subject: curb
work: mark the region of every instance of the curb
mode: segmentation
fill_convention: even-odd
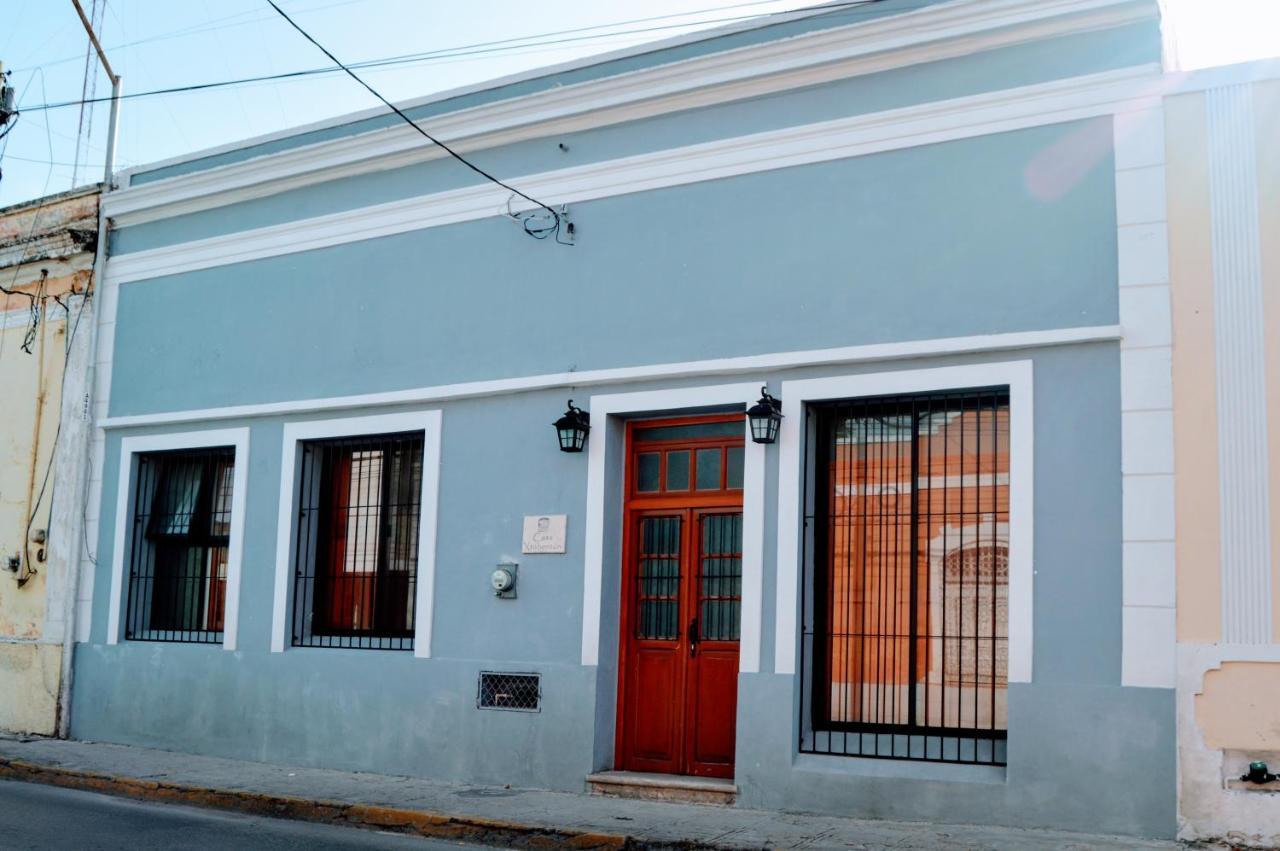
[[[71,788],[142,800],[191,805],[272,817],[393,831],[430,837],[528,848],[627,849],[656,847],[630,836],[543,827],[476,817],[465,817],[377,805],[300,798],[286,795],[210,788],[160,782],[36,764],[0,757],[0,778]],[[682,845],[685,849],[699,846]]]

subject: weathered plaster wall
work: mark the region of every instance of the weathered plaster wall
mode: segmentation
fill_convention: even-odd
[[[1220,667],[1205,673],[1202,692],[1195,697],[1196,721],[1204,732],[1205,743],[1210,747],[1222,749],[1269,751],[1280,749],[1280,702],[1274,698],[1280,694],[1280,664],[1260,662],[1226,662]]]
[[[58,536],[50,521],[53,493],[64,476],[84,462],[79,457],[51,468],[59,426],[67,354],[68,314],[55,297],[78,311],[82,301],[71,294],[84,292],[91,279],[93,235],[97,227],[97,190],[89,188],[0,211],[0,275],[6,288],[40,297],[41,313],[29,354],[21,349],[31,322],[31,299],[22,295],[0,296],[0,468],[0,729],[48,734],[54,733],[59,686],[66,566],[75,557],[70,551],[53,558],[53,539]],[[43,544],[27,540],[28,524],[33,533],[45,529],[50,540]],[[11,557],[20,560],[17,572],[7,570]],[[84,370],[84,358],[72,362],[72,369]],[[42,500],[39,493],[48,469],[49,479]],[[90,321],[79,327],[88,334]]]
[[[65,321],[42,322],[33,356],[19,351],[27,328],[23,324],[0,331],[0,398],[6,400],[0,408],[0,632],[0,730],[48,734],[53,732],[60,665],[60,645],[46,643],[45,624],[49,586],[45,563],[35,559],[41,547],[34,543],[24,552],[28,513],[52,453],[59,412],[59,387],[62,370]],[[7,570],[8,558],[17,557],[26,565],[28,551],[35,571],[20,587],[18,577],[28,575],[25,566],[17,573]],[[32,524],[32,529],[48,529],[49,502],[48,493]],[[24,319],[28,311],[24,308],[16,314]]]
[[[1238,845],[1280,845],[1280,796],[1237,782],[1249,759],[1276,761],[1280,746],[1280,717],[1275,709],[1280,687],[1280,242],[1280,162],[1274,143],[1280,135],[1280,82],[1228,82],[1169,98],[1167,108],[1171,280],[1173,292],[1175,428],[1178,540],[1178,710],[1180,835],[1190,839],[1227,839]]]
[[[0,568],[6,568],[8,559],[16,556],[25,563],[29,554],[36,573],[19,589],[14,572],[0,569],[0,636],[29,639],[41,636],[45,603],[45,579],[41,564],[35,561],[39,546],[24,547],[29,511],[52,452],[59,411],[59,389],[63,365],[63,346],[66,329],[63,312],[55,306],[49,322],[41,322],[31,355],[19,350],[27,330],[24,323],[0,331],[0,398],[6,400],[0,418]],[[33,529],[48,528],[48,494],[32,525]],[[25,308],[0,316],[25,323],[29,313]]]
[[[11,643],[0,641],[0,729],[14,732],[50,735],[54,734],[61,670],[61,645],[49,643]]]
[[[1219,522],[1217,405],[1215,373],[1213,282],[1210,218],[1208,152],[1203,94],[1197,93],[1171,98],[1166,103],[1170,267],[1172,312],[1174,323],[1173,376],[1175,392],[1175,468],[1179,485],[1176,489],[1177,562],[1186,567],[1178,572],[1178,641],[1217,642],[1221,635],[1220,526]]]

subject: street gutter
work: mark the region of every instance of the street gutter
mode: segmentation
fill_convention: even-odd
[[[312,800],[292,796],[168,783],[43,765],[0,757],[0,778],[82,790],[147,801],[190,805],[262,816],[398,832],[436,838],[515,848],[631,849],[723,849],[727,846],[698,843],[653,843],[623,834],[610,834],[549,828],[500,820],[466,817],[403,808],[325,800]]]

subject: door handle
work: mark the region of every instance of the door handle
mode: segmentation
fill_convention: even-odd
[[[690,656],[695,656],[697,646],[699,639],[699,627],[698,620],[696,617],[690,621],[687,631],[687,639],[689,646]]]

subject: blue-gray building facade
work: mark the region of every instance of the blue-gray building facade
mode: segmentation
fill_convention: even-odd
[[[505,214],[510,197],[383,116],[361,117],[133,172],[104,202],[114,223],[99,325],[93,517],[75,663],[72,736],[253,760],[573,791],[616,763],[624,421],[651,416],[743,411],[762,384],[789,406],[778,444],[747,444],[747,549],[756,572],[744,593],[734,772],[739,806],[895,819],[991,823],[1169,837],[1176,831],[1173,689],[1126,685],[1123,581],[1121,295],[1118,140],[1160,66],[1160,24],[1154,2],[886,2],[749,25],[417,104],[408,114],[459,144],[480,167],[567,214],[573,245],[530,238]],[[1025,529],[1009,554],[1027,569],[1010,593],[1007,765],[981,766],[803,753],[808,719],[801,700],[808,544],[802,519],[806,442],[803,388],[831,386],[945,389],[1024,375],[1010,402],[1022,423],[1010,493]],[[428,444],[416,641],[412,651],[291,645],[299,437],[353,433],[375,423],[423,422]],[[130,640],[126,632],[139,451],[198,445],[234,443],[238,507],[231,520],[234,569],[222,643]],[[476,707],[480,671],[539,673],[539,712],[491,712]],[[522,521],[536,515],[567,515],[565,553],[521,554]],[[550,426],[569,398],[593,414],[587,453],[560,453]],[[492,568],[518,561],[518,596],[503,600],[489,586]]]

